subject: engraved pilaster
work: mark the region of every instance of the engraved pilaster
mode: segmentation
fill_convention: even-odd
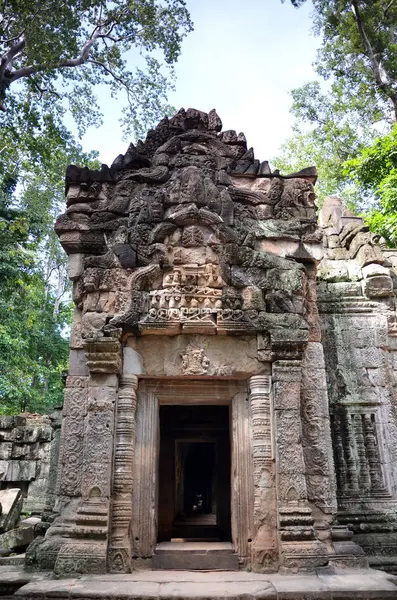
[[[288,569],[307,568],[312,568],[328,564],[328,554],[325,544],[317,540],[315,535],[313,515],[308,501],[302,443],[301,400],[301,384],[302,374],[300,361],[276,361],[273,365],[272,373],[273,379],[276,456],[278,504],[278,519],[280,558],[281,566]]]
[[[265,375],[252,376],[249,381],[250,389],[250,404],[252,431],[254,491],[254,519],[255,535],[252,545],[252,558],[253,564],[260,565],[262,569],[273,570],[278,566],[276,499],[275,478],[272,446],[271,421],[270,383],[270,377]]]
[[[110,538],[108,553],[108,571],[113,572],[130,572],[131,566],[131,555],[129,534],[132,512],[133,467],[135,434],[135,416],[137,400],[136,393],[139,379],[134,375],[123,375],[120,380],[120,386],[117,401],[115,442],[113,474],[113,485],[112,514]]]

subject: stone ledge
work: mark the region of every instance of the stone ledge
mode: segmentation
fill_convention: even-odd
[[[206,572],[208,573],[161,571],[143,571],[125,575],[113,575],[83,576],[78,579],[50,580],[33,581],[22,587],[16,592],[15,597],[21,600],[64,598],[72,599],[76,598],[104,599],[108,600],[112,598],[142,600],[170,599],[183,600],[191,598],[195,600],[222,599],[232,599],[257,600],[264,598],[271,600],[341,600],[346,598],[360,600],[384,600],[397,598],[397,578],[379,571],[369,570],[334,570],[326,568],[318,570],[316,574],[292,575],[269,574],[265,575],[245,572]]]

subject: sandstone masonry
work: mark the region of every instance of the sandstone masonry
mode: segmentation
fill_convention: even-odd
[[[327,201],[318,224],[316,219],[313,168],[285,177],[270,171],[268,163],[256,160],[243,134],[223,130],[218,114],[182,109],[171,120],[165,119],[140,143],[97,172],[70,166],[66,178],[67,211],[57,219],[56,230],[69,257],[75,313],[71,339],[70,368],[66,386],[54,520],[43,541],[35,541],[27,555],[28,566],[53,569],[57,577],[79,573],[128,572],[143,561],[149,566],[159,538],[187,528],[186,505],[188,444],[207,443],[215,446],[214,476],[205,484],[212,494],[207,503],[207,527],[217,527],[231,541],[241,566],[263,572],[308,570],[327,565],[367,566],[368,562],[392,571],[397,571],[396,503],[397,451],[396,406],[397,333],[395,295],[397,253],[382,249],[382,244],[359,219],[345,212],[337,198]],[[189,416],[205,406],[227,406],[230,416],[229,447],[223,431],[203,419],[197,427]],[[175,428],[185,419],[187,433],[174,432],[164,407],[181,407]],[[166,471],[166,485],[159,484]]]

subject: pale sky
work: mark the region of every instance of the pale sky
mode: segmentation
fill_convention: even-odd
[[[307,2],[299,11],[293,8],[288,0],[283,4],[277,0],[187,0],[187,6],[194,24],[194,31],[184,39],[181,56],[176,66],[176,90],[169,97],[169,102],[177,108],[196,108],[207,112],[215,107],[222,120],[224,129],[234,129],[245,133],[249,145],[254,147],[256,159],[267,160],[275,156],[281,143],[290,135],[293,118],[289,112],[291,104],[290,90],[314,79],[315,75],[312,67],[319,41],[311,32],[311,3]],[[101,101],[104,114],[104,124],[98,129],[91,128],[84,137],[82,141],[85,150],[98,149],[102,163],[110,164],[118,154],[125,153],[128,145],[122,138],[122,132],[118,121],[121,111],[122,101],[103,97]]]

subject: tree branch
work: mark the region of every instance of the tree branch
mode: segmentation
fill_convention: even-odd
[[[94,64],[100,67],[104,70],[119,83],[124,87],[125,87],[128,93],[132,93],[131,89],[124,80],[115,74],[108,66],[101,62],[97,60],[93,59],[89,59],[87,62],[91,64]]]
[[[86,62],[93,46],[98,36],[96,34],[86,42],[82,48],[78,57],[71,59],[62,60],[51,66],[45,63],[23,67],[14,71],[9,78],[9,82],[11,83],[21,78],[30,76],[42,71],[52,69],[74,67],[80,66]]]
[[[0,90],[1,88],[1,81],[3,78],[8,66],[10,65],[17,54],[23,50],[26,44],[25,37],[17,43],[12,44],[8,50],[2,58],[0,62]]]
[[[390,80],[386,71],[381,62],[377,60],[376,55],[373,49],[370,41],[366,33],[358,4],[358,0],[351,0],[351,7],[361,39],[364,45],[366,55],[369,60],[377,86],[390,100],[393,106],[395,122],[397,119],[397,93],[395,92],[390,84]]]

